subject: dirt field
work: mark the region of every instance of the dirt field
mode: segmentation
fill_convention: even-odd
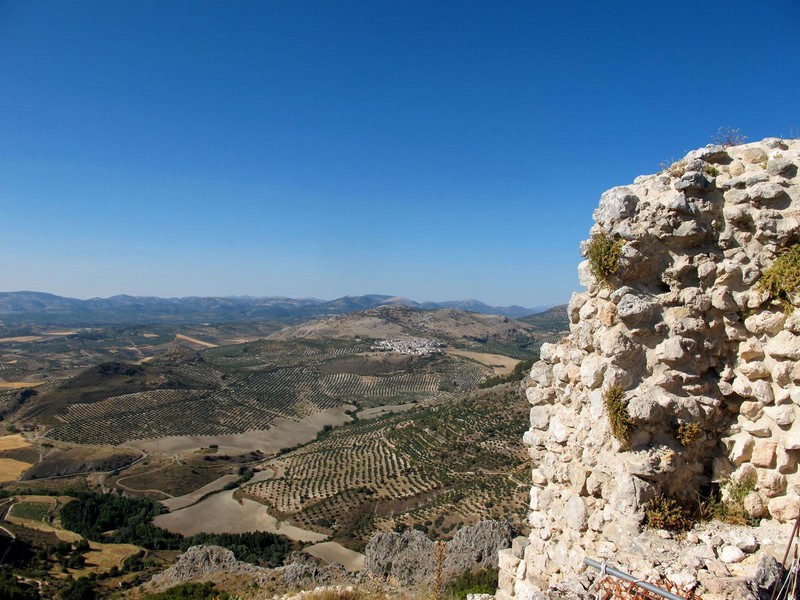
[[[14,434],[0,437],[0,451],[17,449],[26,447],[32,445],[27,441],[22,434]]]
[[[271,478],[275,476],[275,472],[272,468],[268,468],[261,471],[255,473],[253,477],[249,481],[254,483],[264,481]]]
[[[379,406],[362,410],[357,413],[357,417],[360,419],[369,419],[388,414],[404,412],[418,406],[418,404],[410,403],[404,404]]]
[[[214,494],[202,502],[187,508],[159,516],[154,519],[154,525],[189,536],[202,532],[215,533],[242,533],[250,531],[262,531],[282,534],[294,540],[308,542],[318,542],[326,539],[325,535],[287,525],[283,525],[267,513],[263,505],[245,498],[240,502],[233,498],[234,490]]]
[[[321,429],[328,424],[336,426],[352,420],[344,411],[356,409],[352,404],[320,412],[299,421],[282,418],[276,419],[273,426],[266,430],[254,431],[238,434],[215,436],[173,436],[131,441],[126,445],[148,452],[175,453],[192,452],[217,444],[219,454],[240,454],[260,450],[266,454],[276,453],[283,448],[287,448],[313,440]]]
[[[79,577],[84,575],[88,575],[93,572],[105,572],[109,570],[114,566],[121,568],[124,560],[140,552],[140,548],[130,544],[106,544],[94,542],[90,542],[91,551],[85,554],[86,564],[86,568],[74,571],[74,576]]]
[[[0,338],[0,342],[31,342],[40,340],[43,336],[17,336],[15,337],[10,337]]]
[[[79,332],[76,330],[58,330],[60,331],[55,331],[43,332],[43,335],[48,336],[68,336],[77,334]]]
[[[33,464],[8,458],[0,458],[0,482],[8,482],[15,481],[27,470],[33,465]]]
[[[237,480],[239,476],[230,474],[221,477],[209,483],[204,486],[184,495],[170,498],[160,502],[172,512],[176,511],[191,505],[199,500],[205,495],[212,492],[220,490],[227,484]]]
[[[365,558],[363,554],[348,549],[335,542],[322,542],[305,548],[304,551],[311,555],[321,559],[330,564],[337,563],[342,564],[348,572],[354,572],[363,570]]]
[[[194,338],[181,334],[176,334],[176,340],[180,339],[181,340],[196,344],[204,347],[211,348],[215,348],[219,346],[209,342],[207,342]]]
[[[0,381],[0,390],[31,388],[42,384],[44,382],[22,382],[16,381],[14,382]]]
[[[468,351],[452,348],[448,348],[447,353],[472,359],[478,362],[494,369],[494,375],[504,375],[510,373],[520,360],[497,354],[491,354]]]
[[[142,336],[146,338],[156,338],[160,336],[158,334],[150,333],[142,333]]]

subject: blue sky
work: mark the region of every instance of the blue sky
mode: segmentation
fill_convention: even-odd
[[[55,2],[0,2],[0,290],[32,289],[79,297],[114,295],[281,295],[332,298],[347,294],[386,293],[426,300],[477,298],[495,304],[543,305],[566,301],[577,284],[578,243],[587,236],[600,194],[710,141],[719,126],[737,127],[751,140],[799,133],[800,5],[797,1],[717,2],[566,1],[562,2],[217,1]]]

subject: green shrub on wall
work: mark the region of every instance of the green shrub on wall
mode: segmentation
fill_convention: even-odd
[[[780,252],[778,256],[770,267],[765,270],[758,284],[759,290],[767,292],[774,298],[782,302],[789,311],[792,307],[790,296],[800,288],[800,244],[795,244]]]
[[[605,233],[600,233],[592,236],[589,242],[587,250],[587,255],[592,273],[599,283],[605,287],[611,287],[611,277],[619,270],[619,260],[624,242],[621,240],[615,240]]]
[[[624,393],[621,387],[617,386],[612,386],[604,393],[604,402],[609,418],[612,435],[624,445],[629,444],[633,433],[633,425],[625,403],[623,399]]]

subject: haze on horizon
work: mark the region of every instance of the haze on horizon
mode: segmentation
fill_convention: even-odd
[[[565,302],[577,288],[578,245],[587,235],[600,194],[708,142],[721,125],[738,128],[753,141],[770,136],[797,137],[800,54],[794,46],[800,19],[800,6],[794,1],[750,2],[593,3],[467,2],[147,2],[0,3],[0,218],[0,290],[34,290],[81,298],[116,295],[337,297],[370,293],[395,294],[422,301],[476,298],[493,305],[549,305]]]

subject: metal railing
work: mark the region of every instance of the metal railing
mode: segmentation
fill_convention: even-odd
[[[650,583],[641,580],[629,574],[609,566],[605,563],[585,557],[583,563],[590,567],[600,571],[601,575],[606,575],[618,578],[625,581],[632,583],[653,594],[660,596],[669,600],[686,600],[686,599],[671,592],[662,589]]]

